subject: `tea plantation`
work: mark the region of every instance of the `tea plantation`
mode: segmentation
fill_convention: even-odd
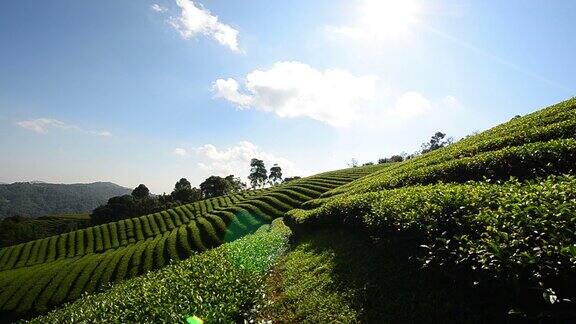
[[[101,225],[0,249],[0,311],[4,318],[17,318],[24,315],[45,312],[63,303],[77,299],[83,294],[104,290],[114,283],[162,268],[174,261],[186,259],[195,254],[234,240],[283,215],[287,211],[298,207],[304,202],[317,197],[328,190],[377,170],[381,166],[370,166],[325,173],[266,189],[246,191],[242,194],[211,198],[158,213]]]
[[[429,271],[442,274],[450,285],[457,283],[475,294],[489,296],[486,303],[495,303],[500,307],[498,321],[522,320],[543,321],[572,321],[576,319],[576,152],[576,99],[572,99],[496,127],[443,148],[385,168],[322,194],[321,198],[306,202],[302,208],[287,212],[286,223],[296,230],[312,230],[329,227],[341,227],[378,239],[391,239],[409,242],[407,249],[417,248],[407,256]]]
[[[382,320],[389,322],[576,322],[576,97],[500,125],[437,150],[400,162],[352,168],[324,173],[265,189],[246,191],[241,194],[213,198],[153,214],[92,227],[0,249],[0,318],[5,321],[27,319],[39,323],[97,322],[183,322],[192,315],[213,322],[236,322],[246,320],[282,322],[371,322]]]

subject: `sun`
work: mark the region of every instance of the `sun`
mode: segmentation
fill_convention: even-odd
[[[366,30],[377,37],[397,37],[407,33],[414,24],[418,23],[422,10],[421,4],[414,0],[364,0],[360,5],[359,9],[360,13],[360,19],[359,24]]]

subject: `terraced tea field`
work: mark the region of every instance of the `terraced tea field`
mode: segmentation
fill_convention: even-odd
[[[75,300],[83,294],[103,290],[113,284],[163,267],[175,260],[187,259],[192,255],[234,240],[283,215],[289,210],[300,207],[303,203],[339,186],[377,170],[381,166],[371,166],[325,173],[266,189],[248,191],[238,194],[212,198],[149,215],[118,221],[1,249],[0,254],[0,309],[4,315],[16,316],[31,312],[44,312],[65,302]]]
[[[289,211],[285,220],[295,231],[313,231],[320,228],[340,227],[374,237],[403,240],[416,249],[405,258],[417,261],[421,266],[441,274],[447,282],[458,282],[489,298],[478,303],[494,303],[501,309],[491,315],[499,321],[517,320],[506,315],[537,321],[549,318],[563,322],[576,320],[576,265],[576,98],[508,122],[448,146],[400,163],[391,164],[367,176],[323,193],[320,198],[306,202],[302,208]]]
[[[327,172],[270,188],[209,199],[157,213],[106,224],[0,249],[0,310],[4,320],[57,310],[32,320],[39,323],[77,321],[104,322],[180,321],[193,314],[210,321],[267,320],[285,322],[377,321],[383,319],[390,322],[419,322],[433,319],[437,322],[576,322],[576,145],[576,99],[570,99],[406,161]],[[288,237],[292,231],[297,234],[288,250]],[[68,300],[74,303],[57,309]]]

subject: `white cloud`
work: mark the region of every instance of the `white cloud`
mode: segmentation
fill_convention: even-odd
[[[411,118],[420,116],[426,114],[432,110],[432,105],[430,101],[420,93],[413,91],[402,93],[402,95],[396,100],[394,107],[389,111],[392,116],[403,118]]]
[[[246,178],[249,173],[251,158],[257,158],[263,160],[268,169],[276,163],[280,165],[283,171],[284,176],[305,175],[303,171],[295,167],[294,163],[287,159],[264,151],[254,144],[248,141],[240,141],[237,145],[227,148],[220,149],[211,144],[206,144],[194,150],[200,159],[198,166],[205,171],[207,175],[213,175],[226,176],[230,174]]]
[[[44,118],[37,118],[39,119],[26,120],[17,122],[16,124],[21,127],[28,130],[35,132],[39,134],[44,134],[48,133],[50,129],[55,129],[72,130],[98,136],[107,137],[113,135],[109,132],[105,131],[85,130],[78,126],[69,124],[56,119]]]
[[[246,107],[250,104],[251,98],[249,95],[241,94],[239,91],[239,87],[238,83],[235,79],[229,78],[225,80],[223,79],[219,79],[213,84],[213,89],[218,97],[224,98],[238,105],[238,107],[242,108]]]
[[[38,119],[28,120],[16,122],[19,126],[25,129],[33,131],[37,133],[43,134],[47,133],[49,128],[54,128],[67,129],[74,128],[58,120],[45,118],[40,118]]]
[[[245,84],[246,93],[240,93],[238,83],[235,79],[219,79],[214,82],[213,89],[217,97],[221,97],[233,103],[240,109],[253,108],[257,110],[276,113],[279,117],[306,117],[326,123],[335,127],[346,127],[353,121],[358,119],[366,103],[375,100],[376,86],[378,78],[372,75],[362,76],[356,76],[345,70],[331,69],[323,71],[317,70],[307,64],[291,61],[276,62],[269,70],[256,70],[248,74],[245,79]]]
[[[155,3],[150,6],[150,9],[156,12],[166,12],[167,10],[167,8],[161,6]]]
[[[180,7],[181,13],[179,17],[170,17],[170,23],[180,34],[184,39],[190,39],[200,34],[214,38],[220,44],[227,47],[236,52],[240,52],[238,45],[238,36],[239,32],[235,29],[228,25],[220,22],[217,16],[212,15],[209,10],[199,5],[197,6],[192,0],[176,0],[176,4]]]
[[[189,154],[187,150],[183,148],[175,148],[173,152],[173,154],[177,155],[178,156],[185,157],[189,156]]]
[[[350,11],[354,13],[357,17],[351,24],[339,26],[326,26],[325,29],[328,34],[340,37],[366,41],[377,40],[388,38],[396,38],[406,34],[414,24],[418,23],[420,17],[422,13],[422,6],[415,0],[358,0],[353,6]]]

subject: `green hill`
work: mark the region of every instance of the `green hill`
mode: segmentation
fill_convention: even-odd
[[[18,182],[10,184],[0,184],[0,219],[7,217],[16,216],[35,218],[48,215],[57,214],[83,213],[90,212],[95,208],[104,203],[111,197],[127,194],[130,194],[131,190],[109,182],[99,182],[87,184],[56,184],[37,182]]]
[[[319,197],[322,193],[381,168],[379,165],[325,173],[294,181],[267,189],[248,191],[238,194],[208,199],[158,213],[101,225],[0,249],[0,308],[5,318],[18,316],[32,311],[43,312],[61,304],[78,298],[83,294],[106,289],[110,284],[154,270],[160,269],[173,261],[185,259],[194,254],[236,239],[283,215],[286,211],[299,207],[308,200]]]
[[[393,241],[398,248],[408,252],[400,257],[426,269],[426,273],[435,275],[433,280],[444,284],[433,293],[445,300],[432,310],[423,306],[429,313],[403,306],[407,303],[415,304],[414,296],[397,295],[397,300],[385,299],[378,307],[371,301],[373,308],[386,310],[360,319],[368,321],[372,318],[411,321],[434,318],[440,312],[445,312],[437,320],[445,322],[544,321],[572,321],[576,319],[576,276],[576,99],[571,99],[521,118],[517,118],[475,136],[467,138],[449,146],[400,163],[391,164],[367,176],[326,192],[318,199],[307,202],[305,208],[289,211],[285,222],[297,231],[306,232],[335,227],[369,236],[374,240]],[[446,295],[468,299],[470,304],[462,305]],[[337,289],[327,290],[328,295],[344,293]],[[371,293],[378,296],[387,292],[376,289]],[[302,305],[296,301],[292,306],[298,309]],[[334,308],[325,314],[339,313]],[[381,254],[392,254],[388,248]],[[450,293],[437,294],[439,289]],[[477,297],[470,300],[470,293]]]
[[[576,99],[571,99],[406,161],[328,172],[266,189],[205,200],[159,213],[83,229],[58,236],[0,249],[0,307],[2,318],[13,319],[54,309],[66,301],[80,300],[33,320],[37,322],[103,322],[182,321],[193,314],[211,322],[223,321],[334,322],[573,322],[576,318],[576,154]],[[272,227],[265,226],[281,216],[293,233],[289,244],[290,231],[277,219]]]

